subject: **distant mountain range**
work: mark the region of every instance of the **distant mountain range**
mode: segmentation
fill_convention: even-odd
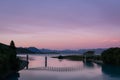
[[[58,53],[67,54],[82,54],[88,51],[95,51],[95,54],[100,54],[105,50],[108,48],[104,48],[92,49],[86,49],[72,50],[57,50],[43,49],[39,49],[35,47],[31,47],[25,48],[20,47],[18,48],[17,49],[17,53],[24,53],[22,54],[26,53],[37,54],[48,54],[46,53],[53,54],[60,54]]]
[[[94,51],[96,55],[97,54],[100,54],[105,50],[108,48],[98,48],[96,49],[80,49],[79,51],[82,53],[84,53],[88,51]]]
[[[25,48],[20,47],[16,49],[16,50],[18,54],[20,53],[21,54],[28,53],[32,54],[36,52],[31,51],[26,48]]]

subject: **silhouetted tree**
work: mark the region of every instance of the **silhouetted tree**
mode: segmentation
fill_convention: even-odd
[[[13,63],[14,63],[14,66],[13,64],[11,68],[16,70],[17,67],[15,66],[19,66],[19,62],[18,64],[19,60],[16,56],[17,54],[15,44],[13,40],[10,42],[10,46],[12,53],[11,51],[10,58],[10,62]]]
[[[104,63],[109,64],[120,65],[120,48],[110,48],[106,50],[102,53],[102,59]]]
[[[14,49],[15,49],[15,44],[13,40],[10,42],[10,47]]]
[[[95,55],[95,52],[93,51],[88,51],[83,54],[85,58],[86,55],[86,59],[93,59]]]

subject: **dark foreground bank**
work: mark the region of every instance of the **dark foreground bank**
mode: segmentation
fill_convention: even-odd
[[[17,52],[16,54],[16,49],[15,45],[13,41],[11,41],[10,45],[7,45],[0,43],[0,80],[15,80],[13,79],[8,79],[11,75],[15,74],[17,75],[15,76],[17,76],[19,75],[15,73],[18,73],[18,71],[24,68],[28,63],[28,62],[21,60],[16,56]]]

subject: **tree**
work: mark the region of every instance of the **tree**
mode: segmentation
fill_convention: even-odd
[[[14,49],[15,49],[15,44],[13,40],[10,42],[10,47]]]
[[[104,63],[109,64],[120,65],[120,48],[110,48],[106,50],[102,53],[101,57],[102,55],[102,59]]]
[[[94,53],[96,52],[92,51],[88,51],[86,52],[82,55],[90,56],[94,56]]]

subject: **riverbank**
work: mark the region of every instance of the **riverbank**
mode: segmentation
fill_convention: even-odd
[[[13,76],[11,75],[16,75],[14,76],[19,77],[19,75],[18,71],[22,70],[23,69],[28,65],[28,61],[22,60],[20,60],[19,65],[20,63],[19,68],[18,70],[10,70],[5,73],[5,74],[0,76],[0,80],[8,80]]]
[[[65,59],[71,60],[74,61],[83,61],[84,59],[82,55],[73,55],[63,56],[59,55],[61,56],[52,57],[52,58]],[[103,61],[101,60],[93,59],[89,59],[87,60],[98,64],[103,64]],[[98,57],[97,55],[96,57]]]
[[[21,70],[28,66],[29,62],[25,60],[21,60],[20,63],[19,71],[20,70]]]

